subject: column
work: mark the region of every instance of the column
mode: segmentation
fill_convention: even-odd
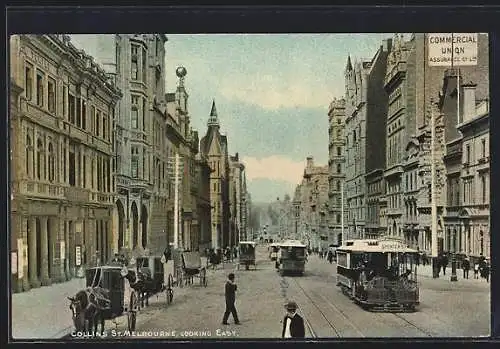
[[[70,235],[70,225],[69,223],[65,218],[64,223],[64,228],[63,233],[64,231],[65,250],[64,271],[64,275],[67,281],[71,279],[70,264],[70,259],[71,249],[69,237]]]
[[[40,282],[38,278],[37,271],[38,267],[37,262],[37,242],[36,221],[36,217],[30,217],[28,223],[28,237],[29,257],[28,255],[29,278],[31,287],[34,288],[40,287]]]
[[[21,220],[22,241],[22,245],[17,248],[22,248],[21,251],[18,251],[18,259],[22,259],[23,271],[23,277],[21,281],[22,287],[22,291],[28,291],[30,288],[29,276],[28,265],[27,260],[28,262],[28,256],[25,254],[28,252],[26,248],[28,240],[28,227],[29,221],[27,217],[22,217]]]
[[[48,272],[48,265],[49,261],[48,254],[48,234],[47,227],[48,217],[43,215],[40,219],[40,224],[41,256],[41,284],[44,286],[50,285],[51,283]]]
[[[67,234],[69,254],[68,262],[68,278],[71,279],[75,274],[75,221],[73,220],[68,222],[68,229]]]
[[[49,239],[49,247],[48,245],[49,253],[49,276],[52,282],[60,282],[60,267],[61,263],[60,252],[60,242],[59,233],[60,217],[50,217],[48,221],[49,221],[49,229],[48,233]]]

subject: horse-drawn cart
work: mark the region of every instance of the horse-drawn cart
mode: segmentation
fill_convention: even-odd
[[[183,287],[183,285],[190,285],[194,284],[194,277],[198,278],[200,286],[207,287],[206,267],[202,265],[201,256],[199,252],[183,252],[179,254],[180,262],[177,266],[176,271],[177,286]]]
[[[98,324],[101,324],[101,334],[104,330],[105,320],[112,320],[125,314],[127,315],[128,325],[128,329],[132,331],[135,330],[137,297],[135,290],[128,291],[123,274],[123,267],[120,265],[110,265],[97,267],[86,269],[86,288],[76,293],[75,297],[67,297],[71,302],[70,307],[75,328],[76,331],[89,332],[97,333]]]
[[[252,241],[240,241],[239,244],[239,259],[237,267],[239,269],[240,265],[244,265],[246,270],[249,270],[249,265],[253,265],[254,269],[256,269],[256,252],[255,254],[256,243]]]

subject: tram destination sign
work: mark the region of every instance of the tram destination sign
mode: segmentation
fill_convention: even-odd
[[[478,33],[427,33],[428,61],[429,66],[451,66],[453,61],[453,66],[472,66],[477,65],[478,53]]]
[[[398,241],[392,241],[388,240],[390,241],[380,241],[379,246],[382,250],[401,250],[406,248],[405,244],[402,243]]]

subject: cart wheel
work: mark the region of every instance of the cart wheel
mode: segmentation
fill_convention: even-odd
[[[128,314],[128,330],[131,331],[135,331],[136,327],[136,312],[134,311],[129,311]]]

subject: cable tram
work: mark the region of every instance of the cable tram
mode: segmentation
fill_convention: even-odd
[[[276,266],[281,275],[283,275],[286,273],[297,273],[303,275],[305,270],[306,256],[306,248],[308,247],[301,242],[296,240],[287,240],[279,244],[280,249],[277,258],[276,262]]]
[[[391,238],[382,238],[384,239],[350,240],[336,250],[337,260],[337,284],[347,296],[353,299],[364,308],[373,311],[415,311],[415,307],[419,304],[419,289],[417,281],[417,265],[418,251],[408,248],[402,240]]]

